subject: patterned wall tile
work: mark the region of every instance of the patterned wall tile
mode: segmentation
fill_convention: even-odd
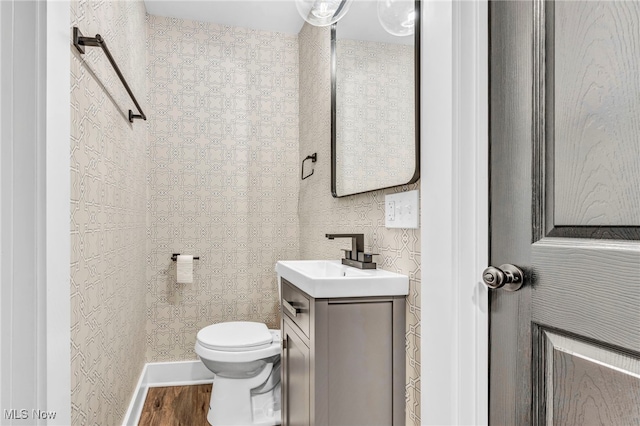
[[[381,268],[408,275],[410,279],[410,292],[407,297],[406,338],[407,368],[406,396],[407,424],[420,425],[420,230],[388,229],[384,227],[384,194],[408,190],[419,189],[419,183],[407,186],[341,198],[333,198],[331,194],[330,147],[331,143],[330,94],[330,34],[328,28],[312,27],[305,23],[299,35],[299,55],[300,77],[299,99],[300,141],[300,161],[311,153],[317,152],[318,158],[313,176],[301,182],[299,195],[300,259],[335,259],[341,256],[341,248],[350,248],[350,241],[329,240],[324,237],[326,233],[349,233],[356,232],[365,234],[365,248],[375,253],[380,253],[376,260]]]
[[[147,265],[147,362],[196,359],[193,347],[198,329],[213,323],[235,320],[261,321],[272,327],[278,327],[278,300],[274,265],[278,259],[297,259],[299,250],[298,207],[298,44],[296,36],[177,19],[148,16],[148,53],[149,105],[154,112],[149,121],[149,149]],[[176,284],[175,263],[169,260],[172,252],[199,255],[201,259],[194,262],[194,284]]]
[[[127,94],[101,50],[88,47],[81,57],[71,45],[71,138],[70,142],[71,174],[71,393],[72,424],[117,424],[121,423],[143,366],[146,346],[144,323],[145,282],[146,182],[147,130],[144,122],[129,123],[126,115],[131,104]],[[146,24],[144,4],[140,1],[124,1],[112,2],[80,0],[71,2],[71,27],[77,25],[86,36],[102,35],[135,94],[143,102],[146,96],[145,57]]]

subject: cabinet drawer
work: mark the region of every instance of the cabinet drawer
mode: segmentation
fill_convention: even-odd
[[[284,279],[282,279],[282,312],[294,322],[309,339],[310,336],[310,301],[308,297],[294,286]]]

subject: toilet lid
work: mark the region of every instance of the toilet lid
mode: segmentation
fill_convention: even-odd
[[[202,346],[210,349],[222,351],[244,351],[261,349],[269,346],[274,338],[264,323],[240,321],[238,322],[228,322],[220,323],[208,326],[200,330],[197,335],[197,339]]]

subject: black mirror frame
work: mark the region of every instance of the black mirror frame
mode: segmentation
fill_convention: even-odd
[[[416,21],[414,35],[414,69],[415,91],[415,168],[413,176],[408,182],[386,187],[377,188],[356,193],[341,195],[337,195],[336,180],[337,175],[336,160],[336,85],[337,60],[336,43],[336,22],[331,27],[331,62],[330,66],[331,70],[331,191],[334,198],[338,198],[361,194],[411,184],[417,182],[420,177],[420,56],[421,10],[421,0],[415,0]]]

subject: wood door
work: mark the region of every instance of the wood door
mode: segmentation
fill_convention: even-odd
[[[539,1],[498,1],[490,3],[491,264],[495,266],[508,263],[524,267],[527,283],[518,291],[492,290],[490,297],[490,424],[498,425],[555,424],[640,424],[640,1],[543,2]]]

